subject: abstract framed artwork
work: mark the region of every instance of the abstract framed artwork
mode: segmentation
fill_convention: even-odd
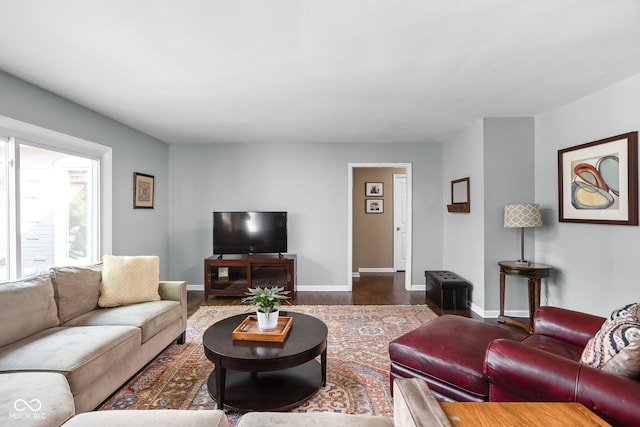
[[[638,132],[635,131],[564,149],[558,151],[558,182],[559,204],[559,221],[564,222],[627,225],[638,225]]]
[[[384,211],[383,199],[366,199],[365,202],[365,213],[370,214],[382,214]]]
[[[154,209],[155,181],[154,176],[134,172],[134,208],[150,209]]]

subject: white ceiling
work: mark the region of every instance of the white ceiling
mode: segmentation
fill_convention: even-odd
[[[0,42],[0,69],[169,143],[258,142],[438,142],[482,117],[537,115],[589,94],[640,72],[640,0],[117,0],[0,0],[1,31]]]

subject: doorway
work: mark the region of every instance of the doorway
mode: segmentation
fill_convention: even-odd
[[[376,252],[386,252],[385,259],[381,268],[367,268],[366,271],[394,272],[398,270],[393,253],[400,249],[402,261],[400,269],[406,271],[404,275],[404,285],[406,290],[411,290],[411,250],[412,244],[411,221],[411,202],[412,196],[411,163],[349,163],[348,168],[348,287],[352,291],[352,278],[357,275],[360,268],[359,261],[362,257],[359,252],[361,247],[371,249],[374,257],[380,255]],[[370,233],[363,233],[359,228],[357,233],[355,227],[361,227],[362,223],[355,220],[366,221],[373,230],[384,229],[385,239],[380,242],[357,241],[362,238],[367,239]],[[394,174],[400,175],[400,180],[404,195],[402,202],[404,206],[404,212],[394,213],[396,204],[393,197],[395,193]],[[364,169],[367,177],[372,177],[374,186],[381,183],[382,194],[370,194],[366,196],[366,185],[371,186],[371,182],[363,182],[360,169]],[[397,248],[394,242],[398,225],[393,223],[393,217],[403,217],[401,229],[402,235],[400,241],[404,243],[404,248]],[[394,169],[386,178],[375,178],[378,172],[384,172],[379,168]],[[381,209],[373,211],[366,208],[369,204],[374,204]],[[358,182],[356,183],[356,172],[358,172]],[[383,216],[387,217],[384,221]]]

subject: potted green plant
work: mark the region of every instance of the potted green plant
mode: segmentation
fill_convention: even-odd
[[[285,291],[283,287],[265,287],[263,288],[258,287],[254,288],[249,288],[246,293],[247,297],[243,298],[242,302],[250,305],[256,309],[259,330],[268,330],[273,329],[277,326],[279,314],[279,309],[282,302],[290,298],[288,295],[291,291]]]

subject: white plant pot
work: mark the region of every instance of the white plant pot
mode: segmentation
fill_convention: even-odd
[[[258,325],[259,330],[271,330],[276,328],[278,323],[279,314],[279,310],[269,313],[268,318],[266,313],[260,311],[256,311],[257,315]]]

